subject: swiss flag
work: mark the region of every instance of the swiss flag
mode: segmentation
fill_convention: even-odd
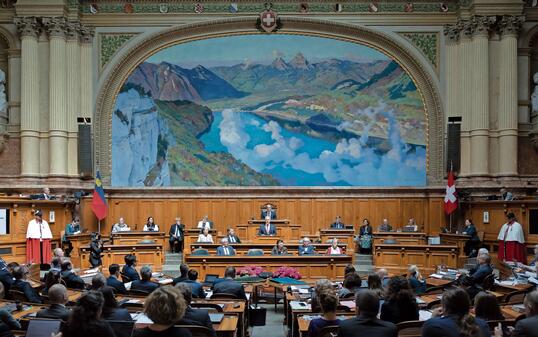
[[[446,193],[444,199],[444,210],[446,214],[450,214],[457,209],[458,205],[458,201],[456,191],[453,172],[449,171],[447,184],[446,189]]]

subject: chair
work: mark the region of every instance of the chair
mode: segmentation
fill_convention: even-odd
[[[8,292],[9,297],[13,300],[16,301],[24,302],[28,302],[28,300],[24,292],[18,290],[12,289],[11,288]]]
[[[212,311],[223,312],[223,307],[216,303],[193,302],[190,305],[192,308],[207,309]]]
[[[260,256],[264,255],[264,253],[262,249],[249,249],[247,252],[247,256]]]
[[[421,329],[425,321],[404,321],[406,322],[401,322],[397,324],[396,325],[398,329],[398,336],[401,337],[405,336],[406,337],[417,337],[421,336]]]
[[[237,296],[232,294],[224,293],[213,293],[210,298],[213,299],[237,299]]]
[[[335,337],[338,335],[339,327],[340,326],[334,325],[330,325],[324,327],[319,330],[318,335],[320,337]]]
[[[444,290],[445,286],[434,286],[436,287],[431,287],[426,289],[423,294],[429,294],[442,293]]]
[[[207,256],[209,255],[209,251],[206,249],[200,248],[194,249],[191,253],[192,256]]]
[[[518,291],[511,292],[507,294],[506,294],[504,299],[503,300],[503,304],[514,304],[523,303],[525,297],[528,291],[524,290],[520,290]]]
[[[130,291],[129,289],[127,293],[130,295],[141,296],[145,296],[149,295],[149,292],[142,290],[131,289]]]
[[[490,290],[493,288],[495,279],[494,278],[494,274],[491,274],[487,276],[483,279],[482,286],[483,290]]]
[[[213,337],[213,333],[210,329],[205,326],[187,325],[175,325],[175,327],[183,328],[189,330],[191,333],[193,337]]]

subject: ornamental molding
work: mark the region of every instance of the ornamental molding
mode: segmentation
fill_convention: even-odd
[[[41,25],[38,21],[36,17],[17,17],[13,20],[21,37],[32,37],[36,38],[40,35],[41,31]]]

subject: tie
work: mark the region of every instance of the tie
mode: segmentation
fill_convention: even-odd
[[[270,226],[268,225],[266,225],[266,234],[270,234],[269,233]]]
[[[226,246],[224,249],[225,255],[230,255],[228,253],[228,249]]]
[[[231,235],[230,240],[233,244],[234,242],[235,244],[235,240],[233,236],[232,237]]]

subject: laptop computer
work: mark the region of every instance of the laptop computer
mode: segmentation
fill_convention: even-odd
[[[59,333],[61,325],[61,320],[41,319],[30,319],[26,335],[28,337],[49,337],[53,334]]]
[[[224,318],[224,314],[220,313],[209,313],[209,316],[212,324],[216,324],[220,323],[223,319]]]
[[[219,275],[211,274],[206,274],[206,276],[204,282],[201,284],[204,286],[209,286],[209,287],[213,286],[214,282],[219,278]]]
[[[107,321],[111,327],[117,337],[130,337],[133,335],[135,322],[133,321],[123,321],[111,320],[107,320]]]

